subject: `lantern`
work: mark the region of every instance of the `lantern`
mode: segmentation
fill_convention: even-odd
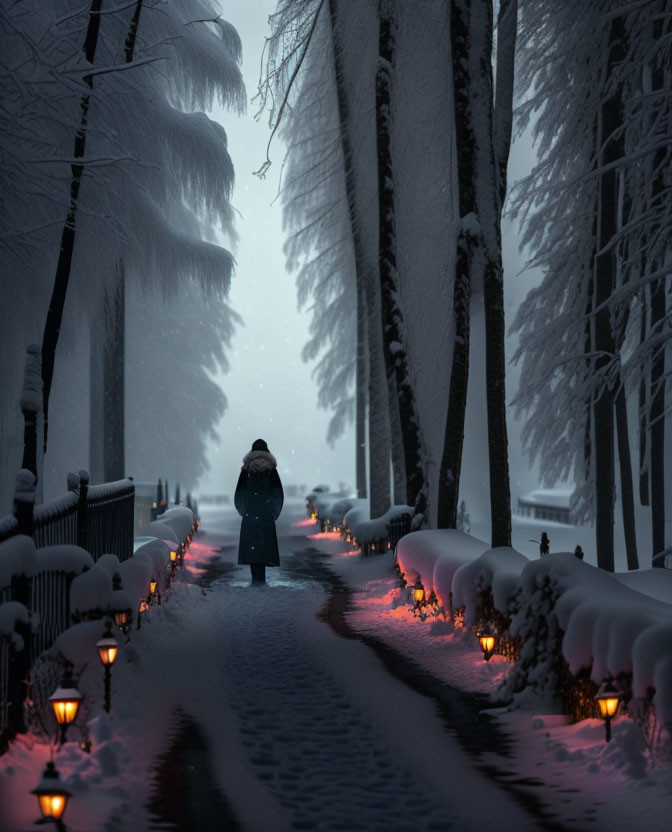
[[[61,819],[66,807],[68,799],[71,797],[71,793],[61,785],[59,775],[53,762],[48,762],[38,785],[30,792],[37,797],[40,810],[44,819],[55,821],[59,829],[64,829]]]
[[[418,607],[422,604],[424,600],[425,594],[424,588],[419,577],[418,578],[412,588],[413,593],[413,597],[416,607]]]
[[[111,628],[111,619],[106,619],[106,629],[101,639],[96,644],[100,658],[105,670],[105,710],[109,713],[111,705],[111,667],[117,656],[119,645],[112,635]]]
[[[126,634],[130,626],[130,616],[131,614],[129,610],[116,610],[113,615],[115,624],[120,630]]]
[[[485,630],[481,630],[478,634],[479,642],[481,648],[483,652],[485,661],[489,661],[494,651],[495,643],[495,636],[487,627]]]
[[[56,719],[60,727],[60,746],[66,741],[67,728],[75,719],[83,698],[81,693],[76,687],[72,675],[72,667],[67,665],[59,687],[54,691],[49,700],[52,705]]]
[[[172,550],[171,548],[170,553],[170,560],[171,564],[175,564],[177,561],[177,550]]]
[[[156,578],[152,578],[150,582],[150,596],[152,596],[156,593],[157,587],[157,582]]]
[[[610,680],[604,680],[595,697],[598,703],[600,710],[600,714],[605,721],[605,725],[606,741],[609,742],[611,738],[611,720],[615,715],[617,711],[619,703],[620,695],[618,691]]]

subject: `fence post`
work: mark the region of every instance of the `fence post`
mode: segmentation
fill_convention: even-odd
[[[27,685],[31,664],[31,639],[30,626],[19,620],[15,626],[16,633],[23,639],[23,648],[19,651],[13,650],[10,656],[8,702],[8,725],[12,734],[25,733],[26,729],[23,711],[23,707],[27,694]],[[32,536],[34,529],[33,511],[34,507],[36,478],[32,471],[21,469],[17,475],[14,499],[14,512],[18,525],[18,534]],[[32,593],[32,581],[30,575],[26,573],[13,576],[11,581],[12,599],[22,604],[27,610],[31,611]]]
[[[88,492],[89,476],[88,472],[84,470],[79,470],[79,501],[77,511],[77,544],[88,551]]]

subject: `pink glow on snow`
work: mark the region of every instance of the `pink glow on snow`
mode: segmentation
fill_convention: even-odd
[[[301,527],[312,526],[316,525],[316,521],[314,521],[308,518],[304,520],[298,521],[291,524],[292,527]]]

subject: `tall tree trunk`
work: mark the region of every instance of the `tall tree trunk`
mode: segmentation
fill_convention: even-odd
[[[404,454],[404,447],[396,388],[388,389],[391,432],[391,455],[392,467],[393,501],[395,505],[408,505],[407,485]]]
[[[366,440],[367,375],[366,303],[365,292],[360,280],[357,280],[357,342],[356,365],[356,486],[358,498],[362,499],[367,497]]]
[[[84,166],[75,162],[71,166],[70,202],[62,234],[53,289],[44,329],[42,347],[43,415],[44,420],[43,435],[43,452],[46,453],[48,437],[48,406],[53,376],[56,350],[59,338],[72,263],[76,231],[76,220],[79,194]],[[95,55],[100,25],[102,0],[91,0],[87,30],[84,45],[84,55],[88,64],[93,64]],[[90,91],[82,96],[80,103],[80,125],[75,137],[73,155],[75,159],[82,159],[85,153],[90,99]],[[93,87],[93,76],[89,74],[83,77],[84,82],[91,91]]]
[[[639,569],[634,506],[634,494],[627,413],[627,407],[625,391],[623,385],[619,384],[618,391],[615,397],[615,408],[621,491],[621,501],[623,518],[627,563],[629,571]]]
[[[101,483],[105,480],[104,469],[104,416],[105,384],[104,359],[107,337],[104,333],[106,328],[104,307],[95,321],[90,324],[89,342],[90,346],[89,355],[89,474],[91,483]]]
[[[638,404],[639,424],[639,497],[641,506],[649,506],[650,502],[649,489],[649,458],[648,437],[649,429],[648,424],[649,406],[648,391],[645,366],[642,366],[639,388]],[[646,341],[647,333],[647,316],[648,306],[646,298],[646,292],[644,288],[641,293],[640,328],[640,347]]]
[[[650,402],[649,415],[650,443],[650,495],[652,534],[652,557],[661,554],[666,549],[665,530],[665,418],[666,354],[669,341],[657,346],[651,360],[649,395]],[[665,328],[671,326],[667,320],[666,293],[670,278],[670,274],[650,284],[650,333],[654,335],[662,334]],[[666,149],[659,149],[654,154],[651,200],[653,204],[664,199],[665,181]],[[651,74],[652,91],[658,91],[670,88],[670,67],[660,59]],[[672,37],[672,23],[668,15],[666,19],[661,16],[654,22],[653,35],[656,40]],[[653,271],[665,266],[667,262],[662,259],[651,264]],[[664,558],[660,557],[653,565],[664,568]],[[669,254],[669,233],[668,229],[668,250]],[[656,232],[660,233],[660,228],[656,228]]]
[[[370,515],[372,519],[381,516],[390,508],[391,502],[390,475],[391,444],[391,431],[388,387],[383,354],[383,339],[380,324],[380,300],[378,287],[375,282],[375,278],[373,274],[367,276],[367,325],[369,352],[368,385],[368,404],[369,491]]]
[[[660,344],[652,359],[650,374],[650,487],[652,531],[652,553],[653,557],[665,550],[665,424],[666,344]],[[651,287],[650,307],[651,311],[651,332],[661,332],[666,323],[666,280],[662,279],[655,282]],[[653,564],[662,567],[664,563],[662,558]]]
[[[337,0],[329,0],[329,9],[332,32],[335,77],[339,115],[340,136],[344,162],[346,190],[354,254],[357,312],[356,379],[356,480],[358,497],[363,498],[367,497],[366,474],[366,441],[365,437],[367,397],[367,305],[365,282],[368,278],[358,216],[357,199],[352,148],[350,137],[350,111],[344,80],[343,54],[339,38],[338,5]]]
[[[448,406],[443,451],[439,475],[437,518],[437,528],[456,528],[457,518],[469,370],[470,308],[474,250],[477,243],[477,208],[474,188],[475,176],[475,152],[476,144],[470,112],[469,37],[469,7],[454,1],[451,5],[451,53],[453,78],[454,117],[457,158],[458,201],[460,222],[457,240],[453,296],[453,321],[454,339],[452,356]]]
[[[104,358],[104,383],[103,444],[104,480],[108,482],[122,479],[125,475],[125,426],[124,419],[125,397],[125,279],[123,261],[118,263],[119,277],[114,294],[109,303],[110,313],[108,320],[109,334],[105,341]]]
[[[471,103],[477,151],[475,191],[482,234],[484,257],[483,291],[484,295],[486,361],[486,398],[487,402],[491,521],[491,546],[511,546],[511,507],[508,456],[505,379],[506,375],[503,276],[501,245],[501,190],[507,174],[499,169],[507,162],[510,136],[496,137],[494,130],[492,62],[493,33],[492,6],[490,0],[472,0],[470,70],[474,75],[474,92]],[[508,123],[512,108],[512,68],[507,83],[506,71],[502,69],[502,92],[496,108],[504,114],[500,121]],[[504,61],[508,52],[503,48],[500,55]],[[496,152],[496,146],[501,144],[501,150]]]
[[[110,314],[104,353],[104,411],[103,468],[105,481],[121,480],[125,475],[125,308],[126,280],[123,260],[118,263],[118,279],[116,288],[110,302]],[[128,64],[133,61],[143,0],[137,0],[127,32],[125,43],[125,60]]]
[[[513,117],[513,101],[515,57],[518,17],[518,0],[500,0],[497,28],[497,52],[494,127],[499,186],[500,210],[505,200],[507,189],[507,175],[512,133]]]
[[[600,173],[598,191],[598,251],[595,262],[595,282],[594,305],[597,310],[593,320],[593,341],[596,354],[595,371],[604,376],[593,403],[595,463],[596,545],[598,567],[614,571],[614,541],[613,536],[615,475],[614,464],[614,394],[613,381],[605,377],[614,359],[615,345],[611,311],[608,307],[597,309],[607,303],[615,287],[616,262],[613,248],[608,248],[618,230],[618,174],[616,168]],[[623,139],[616,134],[623,122],[623,106],[621,90],[617,91],[601,105],[598,135],[598,156],[600,167],[605,167],[621,158],[623,154]],[[622,18],[616,18],[610,23],[607,66],[607,77],[614,67],[622,59],[625,33]]]
[[[378,171],[379,243],[379,271],[384,358],[390,389],[393,381],[396,386],[404,448],[408,504],[414,506],[414,527],[421,527],[428,522],[428,486],[423,461],[419,418],[406,347],[403,316],[397,277],[394,175],[391,149],[392,127],[392,81],[395,59],[393,0],[379,0],[379,54],[376,75],[376,140]]]
[[[37,472],[42,470],[41,462],[42,448],[40,441],[42,423],[41,419],[42,413],[41,351],[39,345],[32,344],[27,349],[23,386],[20,404],[24,419],[24,437],[23,456],[21,468],[29,471],[35,476],[35,499],[38,504],[42,501],[42,479],[37,480]]]

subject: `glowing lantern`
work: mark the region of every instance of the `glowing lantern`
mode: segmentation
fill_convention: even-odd
[[[150,582],[150,596],[152,596],[156,593],[157,587],[157,582],[156,578],[152,578]]]
[[[59,686],[51,696],[49,700],[52,705],[56,719],[60,727],[60,746],[66,741],[67,728],[75,719],[83,698],[81,693],[76,687],[72,675],[72,668],[69,664],[66,668],[64,675]]]
[[[41,779],[36,788],[30,792],[37,797],[39,806],[44,819],[55,821],[58,829],[64,829],[61,820],[71,793],[60,784],[59,774],[53,762],[48,762]]]
[[[420,606],[423,603],[425,595],[425,591],[423,586],[419,577],[418,578],[412,588],[413,592],[413,597],[416,606]]]
[[[595,697],[598,703],[600,710],[600,714],[605,721],[606,741],[609,742],[611,738],[611,720],[615,715],[617,711],[620,698],[620,694],[611,681],[605,680],[600,687]]]
[[[177,561],[177,550],[172,550],[171,548],[170,555],[170,560],[171,564],[175,564]]]
[[[495,635],[486,628],[478,633],[479,643],[484,655],[485,661],[489,661],[494,651],[495,643]]]
[[[112,635],[111,628],[111,620],[107,619],[106,624],[106,628],[101,639],[97,641],[96,645],[98,650],[100,659],[105,669],[105,710],[109,713],[111,705],[111,667],[116,659],[119,648],[119,645]]]
[[[126,610],[118,610],[114,612],[114,620],[115,624],[122,632],[126,633],[129,628],[130,624],[130,611]]]

